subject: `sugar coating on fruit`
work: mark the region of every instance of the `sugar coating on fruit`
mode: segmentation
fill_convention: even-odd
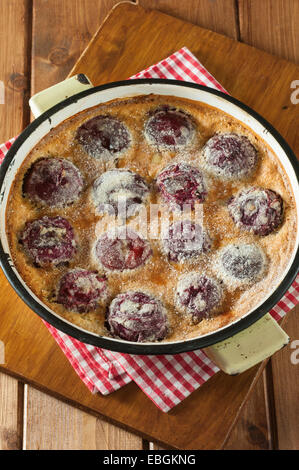
[[[107,322],[111,335],[118,337],[125,340],[134,342],[157,341],[164,339],[169,332],[169,328],[166,310],[161,301],[152,295],[138,291],[130,291],[117,295],[111,302],[107,316]]]
[[[20,235],[19,241],[28,257],[38,266],[53,265],[57,265],[61,263],[65,263],[70,261],[76,252],[76,245],[73,228],[67,220],[59,216],[53,217],[44,216],[42,218],[27,222],[26,223],[24,228]]]
[[[195,167],[185,163],[169,164],[157,177],[157,186],[165,202],[171,206],[183,209],[184,205],[189,205],[193,209],[195,204],[204,202],[207,192],[202,173]]]
[[[102,234],[95,246],[95,254],[97,259],[103,267],[111,271],[119,271],[132,270],[144,265],[152,253],[152,250],[149,242],[141,237],[140,235],[128,227],[121,227],[113,231]]]
[[[219,266],[220,270],[228,282],[235,283],[256,283],[266,271],[267,263],[265,254],[261,248],[255,244],[244,243],[242,244],[230,244],[224,247],[219,253]]]
[[[121,153],[128,149],[131,141],[130,132],[123,122],[117,118],[107,115],[99,115],[85,122],[77,129],[76,138],[87,154],[97,159],[108,160],[118,158]]]
[[[216,176],[222,176],[230,179],[235,178],[246,177],[255,169],[258,158],[257,150],[246,136],[232,133],[225,133],[223,134],[216,134],[208,140],[203,149],[203,158],[205,166],[210,172]]]
[[[74,202],[78,199],[83,188],[84,183],[83,178],[78,168],[69,160],[58,158],[45,158],[35,161],[25,175],[23,182],[23,194],[30,199],[31,202],[52,207],[64,207]]]
[[[106,302],[108,295],[107,281],[105,277],[100,275],[96,272],[77,268],[66,273],[61,279],[58,286],[56,302],[62,304],[67,310],[81,313],[85,313],[96,309],[100,305]]]
[[[149,195],[149,190],[148,186],[141,176],[129,170],[119,169],[114,169],[105,172],[94,181],[91,194],[92,196],[92,200],[98,212],[103,213],[105,212],[117,215],[119,213],[126,213],[127,216],[133,215],[140,205],[145,203]]]
[[[183,262],[187,260],[198,256],[209,251],[211,249],[212,243],[208,233],[203,229],[201,225],[194,223],[189,220],[184,220],[182,221],[177,221],[171,224],[167,230],[163,231],[162,246],[164,252],[168,258],[169,261],[179,262]]]
[[[179,109],[165,105],[153,110],[150,114],[150,116],[145,125],[145,136],[148,142],[163,148],[163,147],[172,149],[181,148],[191,143],[195,133],[195,126],[191,117],[181,109]]]
[[[192,272],[185,275],[181,276],[177,285],[175,296],[175,302],[179,310],[192,316],[194,322],[198,322],[205,318],[209,317],[214,312],[215,312],[220,305],[222,300],[223,292],[220,284],[217,280],[199,272]]]
[[[281,224],[283,220],[283,201],[280,195],[269,189],[265,189],[258,187],[253,187],[240,191],[236,196],[231,198],[228,204],[228,209],[231,216],[234,221],[239,228],[249,231],[261,236],[265,236],[276,230]]]

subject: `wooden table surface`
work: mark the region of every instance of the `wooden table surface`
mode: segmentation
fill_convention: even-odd
[[[64,79],[109,11],[119,1],[115,0],[0,0],[0,94],[4,84],[5,104],[0,96],[0,143],[20,132],[30,121],[28,102],[30,95]],[[5,374],[0,373],[0,449],[158,449],[158,446],[56,399]],[[257,383],[226,445],[226,449],[299,449],[299,354],[295,353],[299,345],[299,308],[287,317],[285,329],[291,337],[291,343],[271,359],[263,375]],[[299,0],[139,0],[139,4],[147,8],[154,8],[249,44],[291,61],[299,63],[299,14]]]

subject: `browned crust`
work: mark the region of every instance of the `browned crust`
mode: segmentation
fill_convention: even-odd
[[[7,228],[12,257],[21,276],[36,295],[55,312],[76,325],[99,334],[107,334],[104,325],[104,309],[100,306],[97,311],[84,314],[66,311],[62,306],[52,302],[49,299],[61,275],[70,268],[77,267],[98,269],[90,252],[97,237],[109,223],[109,218],[96,216],[88,196],[88,189],[94,179],[107,169],[115,167],[110,163],[106,165],[88,156],[73,140],[74,133],[79,124],[91,117],[103,112],[117,115],[126,122],[133,136],[133,145],[118,162],[118,167],[125,167],[137,172],[151,184],[159,171],[169,162],[183,160],[200,166],[202,145],[217,131],[239,132],[247,136],[259,151],[259,163],[256,171],[249,179],[235,182],[225,181],[206,175],[209,191],[204,207],[204,224],[213,239],[213,251],[195,262],[182,265],[168,263],[161,253],[159,241],[152,241],[153,257],[142,267],[129,273],[108,274],[111,297],[130,289],[144,290],[159,296],[168,309],[172,332],[166,341],[184,340],[214,331],[245,314],[255,306],[276,287],[290,259],[294,248],[297,224],[295,201],[288,179],[277,158],[260,138],[249,129],[227,114],[204,104],[178,98],[152,95],[124,100],[117,100],[81,113],[69,119],[50,132],[33,150],[24,161],[12,186],[7,207]],[[225,300],[222,314],[193,325],[191,319],[178,313],[173,306],[173,295],[179,273],[202,269],[219,278],[215,265],[216,251],[229,242],[246,241],[258,243],[265,251],[269,262],[268,275],[251,287],[240,289],[225,284]],[[22,183],[24,175],[32,162],[46,155],[68,158],[79,167],[86,180],[85,190],[79,201],[67,208],[59,210],[37,209],[22,197]],[[25,222],[46,215],[60,215],[66,217],[74,227],[80,249],[69,268],[36,268],[29,262],[18,243],[18,235]],[[232,222],[224,203],[230,196],[242,188],[253,184],[269,188],[280,194],[284,201],[284,221],[279,230],[263,238],[240,231]],[[199,132],[193,145],[187,151],[176,154],[169,152],[158,153],[141,137],[146,114],[149,109],[166,102],[192,114],[197,122]],[[153,190],[150,201],[159,203],[159,196]]]

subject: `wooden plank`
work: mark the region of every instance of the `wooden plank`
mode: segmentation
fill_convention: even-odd
[[[33,23],[32,58],[32,94],[36,93],[62,80],[64,80],[77,59],[86,46],[109,11],[120,0],[33,0]]]
[[[297,46],[299,41],[299,2],[295,0],[266,0],[262,2],[255,0],[239,0],[238,4],[239,8],[240,38],[245,42],[281,57],[299,63],[299,55]],[[272,416],[275,426],[273,438],[274,446],[281,449],[288,448],[298,448],[299,438],[298,424],[294,418],[294,394],[298,388],[298,374],[291,373],[290,366],[290,353],[283,352],[274,357],[272,361],[273,371],[269,379],[269,393],[272,394],[273,388],[277,406],[277,417],[272,409],[268,412]],[[294,316],[290,316],[288,323],[288,330],[291,337],[298,337],[298,330],[293,320]],[[295,139],[296,132],[293,127],[291,131]]]
[[[224,34],[235,39],[239,39],[239,23],[238,14],[235,1],[219,0],[212,2],[209,0],[188,0],[183,2],[179,0],[158,0],[154,3],[150,0],[140,0],[136,3],[146,8],[154,8],[163,12],[185,20],[216,32]],[[269,448],[270,431],[268,426],[264,388],[264,379],[261,377],[252,393],[250,399],[244,408],[226,447],[230,449],[262,449]],[[157,444],[151,443],[153,449],[162,449]]]
[[[247,411],[247,406],[244,412],[245,415],[247,413],[246,409]],[[239,435],[239,433],[240,432],[236,431],[236,435]],[[207,24],[204,25],[207,27],[209,27],[209,25]],[[240,422],[242,423],[243,421],[241,418]],[[176,14],[175,10],[174,13],[175,14]],[[210,28],[213,29],[213,27]],[[178,16],[177,14],[176,16]],[[161,3],[161,2],[160,1],[160,3]],[[165,2],[164,1],[164,3],[165,3]],[[189,3],[190,3],[190,2],[189,1]],[[192,3],[192,2],[191,1],[191,3]],[[165,11],[165,10],[164,9],[164,11]],[[189,9],[189,11],[190,11],[190,10]],[[209,20],[209,17],[208,18]],[[55,55],[55,54],[54,53],[54,55]]]
[[[181,448],[218,448],[222,446],[237,415],[261,369],[257,367],[237,377],[228,377],[220,373],[208,381],[205,385],[167,415],[161,413],[135,385],[131,384],[108,397],[91,395],[75,373],[38,318],[16,296],[5,280],[1,278],[3,297],[0,307],[1,319],[0,332],[7,345],[7,363],[5,370],[67,401],[136,431],[147,437]],[[157,12],[145,12],[142,8],[129,4],[122,4],[116,7],[93,40],[92,45],[95,49],[86,51],[74,71],[87,72],[97,84],[126,77],[163,58],[183,45],[187,46],[224,85],[233,94],[254,107],[271,120],[287,136],[290,128],[295,129],[296,116],[294,106],[284,110],[284,119],[281,119],[281,108],[289,102],[289,82],[298,76],[298,67],[265,54],[221,36]],[[290,131],[290,142],[297,150],[299,143]],[[269,95],[264,93],[265,85],[269,85]],[[239,71],[240,62],[245,64]],[[215,51],[211,58],[211,50]],[[255,79],[255,87],[251,86]]]
[[[8,350],[8,361],[7,368],[15,375],[28,381],[44,390],[48,390],[56,396],[72,404],[76,404],[91,412],[107,417],[114,423],[141,434],[148,439],[167,443],[173,447],[178,447],[183,449],[194,448],[220,448],[226,437],[228,428],[232,425],[241,406],[258,372],[258,366],[237,377],[228,377],[221,373],[217,374],[181,404],[168,414],[163,414],[134,384],[130,384],[108,397],[90,394],[83,383],[79,379],[62,352],[55,344],[40,321],[36,316],[32,317],[32,312],[20,309],[20,305],[16,305],[17,312],[30,322],[24,332],[19,330],[20,324],[15,326],[20,333],[15,337],[15,348],[10,340]],[[23,359],[24,354],[17,351],[21,349],[28,352],[26,360]]]
[[[267,450],[271,448],[271,442],[270,429],[267,417],[267,412],[265,396],[265,375],[263,374],[258,381],[248,401],[245,405],[235,426],[224,448],[227,450]]]
[[[30,30],[31,16],[30,0],[12,0],[8,2],[0,2],[0,41],[1,45],[0,66],[0,143],[19,133],[29,123],[29,112],[24,111],[24,103],[29,99],[30,79],[30,68],[27,59],[31,44]],[[22,409],[23,401],[22,397],[23,385],[16,380],[0,372],[0,450],[22,449]]]
[[[297,51],[295,44],[299,42],[299,3],[295,1],[272,1],[264,2],[248,0],[241,1],[239,3],[239,18],[241,29],[241,39],[245,42],[256,46],[284,58],[293,60],[298,62]],[[264,377],[259,380],[248,403],[245,407],[226,447],[230,449],[245,449],[269,448],[271,438],[267,420],[267,414],[264,391]],[[227,34],[218,24],[213,22],[209,13],[217,12],[214,18],[224,18],[224,11],[220,11],[224,1],[220,5],[215,2],[201,2],[189,0],[183,3],[178,1],[158,0],[155,4],[155,8],[164,12],[200,25],[217,32],[226,34],[232,37],[236,37],[237,25]],[[140,0],[139,4],[146,7],[151,7],[153,3],[148,0]],[[226,11],[232,19],[231,11],[234,7],[226,2]],[[296,390],[295,385],[291,384],[291,389]],[[226,25],[231,24],[227,22],[220,22]],[[261,15],[261,7],[265,12]],[[266,17],[266,21],[259,20]],[[280,364],[285,369],[284,364]],[[286,436],[285,432],[281,433]]]
[[[0,373],[0,450],[17,450],[22,448],[22,427],[19,404],[19,385],[17,380],[5,374]]]
[[[299,40],[299,4],[298,0],[239,0],[240,39],[246,43],[288,60],[299,63],[299,52],[298,48]]]
[[[273,385],[275,410],[277,427],[277,445],[279,449],[294,450],[299,450],[299,422],[298,418],[299,414],[299,306],[297,306],[295,311],[286,318],[285,328],[291,339],[289,345],[275,355],[272,360]]]
[[[267,402],[265,395],[266,394],[265,385],[265,373],[263,373],[254,387],[247,402],[244,406],[231,433],[228,437],[227,441],[223,448],[226,450],[268,450],[272,449],[272,440],[271,429],[268,417]],[[164,450],[168,448],[152,442],[150,442],[150,450]]]
[[[28,123],[29,113],[23,112],[23,105],[29,99],[30,81],[30,61],[27,60],[30,47],[30,38],[29,27],[31,11],[29,0],[11,0],[8,2],[0,1],[0,42],[1,46],[0,63],[0,80],[4,86],[4,104],[0,104],[0,142],[2,143],[20,132]]]
[[[236,39],[238,34],[237,24],[235,14],[235,4],[234,0],[226,1],[225,8],[222,0],[218,1],[218,0],[212,5],[209,0],[188,0],[184,2],[179,1],[157,0],[154,5],[151,1],[145,0],[139,0],[137,3],[147,8],[150,8],[154,6],[154,8],[177,17],[191,22],[223,34]],[[223,21],[223,17],[227,18],[227,21]],[[161,448],[155,445],[153,448]],[[256,401],[259,396],[257,394]]]
[[[235,425],[224,446],[224,450],[266,450],[271,449],[271,442],[270,427],[268,422],[265,395],[265,388],[264,384],[265,378],[263,373],[258,380],[247,402],[242,409]],[[163,450],[167,448],[151,442],[150,445],[150,449],[155,450]]]
[[[228,446],[239,448],[265,448],[269,448],[269,434],[265,401],[263,381],[261,380],[256,392],[248,406],[246,407],[236,428],[234,436],[238,436],[238,440],[234,442],[234,438],[233,435]],[[170,12],[176,16],[181,16],[180,6],[183,3],[161,1],[161,0],[155,3],[155,8],[168,12]],[[148,6],[146,0],[140,0],[139,4]],[[193,2],[187,1],[187,7],[190,7]],[[206,24],[204,25],[212,29],[210,24]],[[240,436],[243,436],[243,442],[240,442]],[[185,11],[186,2],[184,3],[184,12]],[[260,413],[255,413],[257,408]],[[193,6],[196,11],[196,7],[194,4]],[[192,15],[192,20],[195,18]]]
[[[95,32],[101,22],[118,0],[66,0],[62,2],[58,0],[34,0],[33,4],[32,61],[32,84],[31,89],[33,94],[64,79],[72,66]],[[142,439],[103,421],[63,403],[28,386],[27,391],[26,449],[137,449],[142,448]]]
[[[272,444],[270,424],[268,418],[267,401],[265,396],[266,392],[265,381],[265,374],[264,371],[253,386],[248,399],[244,404],[237,417],[231,429],[223,446],[223,450],[267,450],[272,448]],[[150,450],[164,450],[170,448],[154,443],[156,442],[150,442]]]
[[[138,4],[143,7],[158,10],[181,19],[211,30],[225,35],[234,39],[238,39],[238,27],[236,6],[234,0],[183,0],[155,0],[154,2],[151,0],[137,0]]]
[[[127,3],[122,3],[114,9],[113,13],[101,27],[93,39],[88,49],[82,55],[70,74],[89,72],[90,78],[95,85],[125,79],[152,64],[162,59],[182,46],[188,47],[231,94],[255,109],[273,124],[283,135],[296,152],[299,148],[299,142],[297,138],[297,126],[298,118],[296,106],[290,103],[290,83],[298,77],[298,68],[292,63],[276,59],[271,55],[232,40],[223,36],[168,16],[154,10],[147,11],[133,4]],[[275,96],[275,106],[273,106],[273,96]]]
[[[64,403],[33,388],[28,385],[26,397],[26,427],[24,431],[25,438],[24,449],[31,450],[115,450],[142,450],[142,439],[124,430],[107,423],[85,412]]]

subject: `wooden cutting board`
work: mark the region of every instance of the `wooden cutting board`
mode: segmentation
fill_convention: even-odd
[[[253,368],[240,376],[232,377],[219,373],[168,414],[162,413],[133,382],[110,396],[92,395],[80,380],[39,318],[20,300],[1,273],[0,278],[0,338],[5,344],[5,363],[0,369],[68,402],[135,432],[150,440],[154,440],[175,448],[188,449],[217,449],[223,447],[246,399],[262,371],[265,364]],[[116,6],[108,16],[70,74],[85,73],[95,85],[111,81],[125,79],[148,66],[166,57],[183,46],[187,46],[230,93],[252,107],[266,117],[283,135],[295,151],[299,151],[299,138],[296,134],[298,119],[298,109],[290,102],[291,82],[299,77],[299,67],[212,32],[155,11],[148,11],[130,3],[123,3]]]

